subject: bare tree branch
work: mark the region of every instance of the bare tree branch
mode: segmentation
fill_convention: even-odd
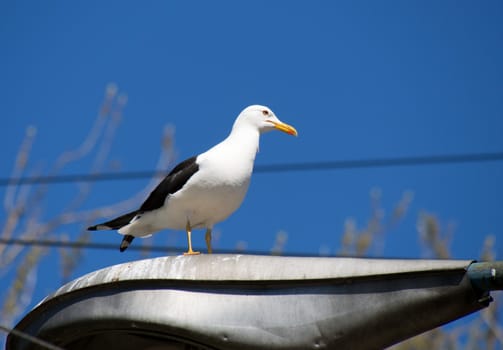
[[[31,186],[18,186],[13,182],[7,188],[4,199],[4,206],[7,216],[1,232],[1,238],[16,237],[33,240],[56,236],[69,237],[61,231],[68,225],[77,224],[83,227],[76,239],[83,242],[89,240],[89,233],[85,231],[86,223],[94,220],[99,217],[110,217],[138,205],[159,180],[155,178],[135,195],[118,203],[91,210],[81,209],[91,190],[91,184],[78,185],[76,193],[67,203],[62,203],[61,211],[49,219],[44,218],[43,201],[47,199],[50,187],[46,184]],[[91,128],[78,147],[73,150],[63,152],[56,160],[50,169],[48,174],[57,174],[71,164],[77,164],[86,157],[91,157],[91,172],[99,172],[107,165],[115,135],[121,120],[123,111],[127,101],[126,95],[119,93],[116,85],[110,84],[107,88],[102,106]],[[6,288],[1,315],[4,324],[10,324],[15,318],[31,301],[37,276],[36,268],[45,251],[38,247],[26,248],[28,247],[0,245],[0,273],[4,275],[15,267],[18,260],[15,280]],[[28,169],[30,152],[35,141],[36,127],[29,127],[18,152],[11,177],[16,180]],[[174,158],[173,142],[174,128],[166,127],[161,142],[161,150],[156,169],[167,169]],[[60,250],[62,281],[67,281],[82,258],[81,249],[75,249],[70,252]],[[41,173],[43,169],[39,167],[36,173]]]

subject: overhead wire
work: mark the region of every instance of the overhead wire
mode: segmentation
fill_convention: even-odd
[[[38,240],[9,238],[0,238],[0,244],[11,245],[34,246],[41,246],[54,248],[77,249],[91,249],[112,250],[119,251],[119,244],[102,243],[73,241],[51,240]],[[309,254],[298,252],[285,252],[272,249],[270,251],[258,250],[250,250],[246,249],[246,251],[237,249],[213,249],[215,253],[222,254],[239,254],[243,253],[255,255],[271,255],[294,256],[320,256],[315,254]],[[145,251],[152,252],[175,253],[182,253],[186,251],[186,247],[178,247],[158,245],[132,245],[128,247],[128,251]]]
[[[503,160],[503,152],[487,152],[483,153],[472,153],[432,155],[401,157],[357,159],[349,160],[319,161],[305,161],[301,162],[258,165],[255,166],[254,173],[273,173],[303,171],[317,171],[351,169],[381,167],[410,166],[462,163],[473,163]],[[128,180],[166,176],[166,171],[159,171],[148,170],[144,171],[114,172],[103,173],[56,175],[44,176],[31,176],[15,178],[0,178],[0,187],[25,185],[34,184],[51,184],[81,182],[88,182]]]
[[[81,248],[95,249],[114,250],[118,250],[118,245],[114,244],[103,243],[85,242],[73,241],[51,240],[36,240],[28,239],[6,238],[0,238],[0,244],[11,245],[34,246],[56,247],[67,248],[72,248],[76,249]],[[183,248],[172,248],[165,246],[147,246],[133,245],[128,248],[128,250],[141,250],[160,251],[165,252],[169,250],[172,251],[183,251]]]

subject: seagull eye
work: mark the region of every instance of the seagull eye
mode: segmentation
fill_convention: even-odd
[[[269,111],[267,110],[262,110],[262,114],[265,116],[268,116],[269,115]]]

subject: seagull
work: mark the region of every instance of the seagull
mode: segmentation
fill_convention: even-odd
[[[203,153],[187,159],[176,166],[169,173],[150,194],[140,208],[106,222],[88,227],[90,231],[103,230],[116,230],[124,236],[120,246],[120,252],[125,251],[135,237],[147,237],[163,229],[186,230],[189,249],[183,255],[195,255],[200,253],[192,249],[191,235],[192,229],[206,228],[205,239],[208,253],[212,254],[211,235],[214,225],[224,220],[237,210],[243,201],[249,186],[255,158],[259,148],[259,139],[261,134],[273,130],[278,130],[297,137],[297,132],[295,128],[279,120],[269,107],[253,105],[244,109],[237,117],[227,138]]]

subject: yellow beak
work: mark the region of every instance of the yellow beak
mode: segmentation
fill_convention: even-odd
[[[277,129],[290,135],[297,136],[298,134],[296,129],[292,126],[282,122],[271,121],[269,120],[274,126]]]

